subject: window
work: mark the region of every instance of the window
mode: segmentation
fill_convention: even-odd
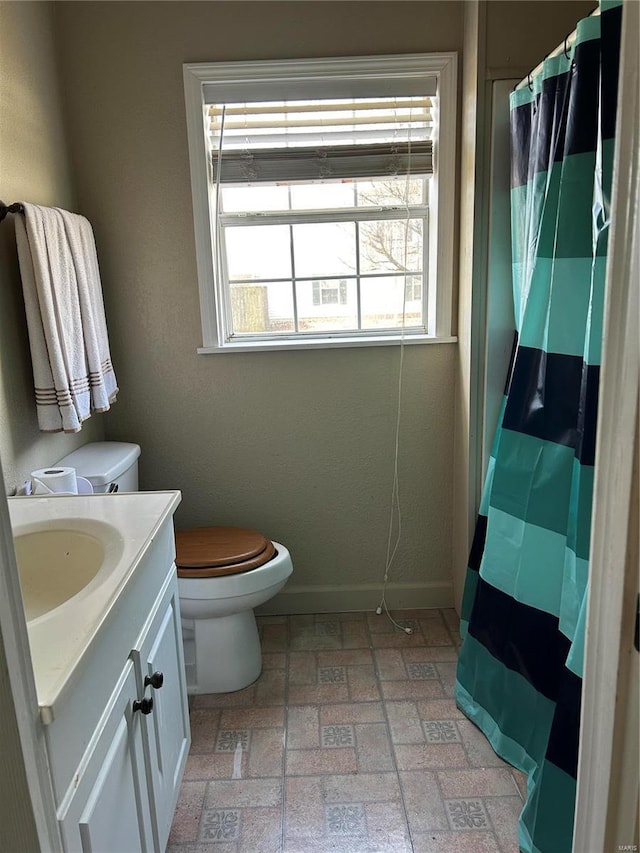
[[[275,62],[188,64],[184,70],[203,335],[203,352],[355,345],[442,340],[450,335],[455,157],[455,54]]]
[[[347,283],[346,279],[340,279],[339,281],[331,280],[330,281],[324,280],[323,281],[315,280],[312,283],[312,298],[314,306],[332,304],[347,305]]]

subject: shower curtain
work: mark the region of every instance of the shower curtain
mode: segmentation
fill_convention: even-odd
[[[601,338],[615,122],[622,0],[601,0],[600,14],[580,21],[573,47],[544,62],[541,73],[511,95],[512,179],[512,249],[516,336],[512,363],[485,484],[468,569],[462,609],[462,644],[457,672],[456,699],[463,712],[481,728],[498,754],[528,775],[527,795],[519,826],[520,850],[535,853],[571,853],[578,747]]]

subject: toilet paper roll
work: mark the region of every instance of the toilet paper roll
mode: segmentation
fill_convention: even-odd
[[[61,493],[74,494],[78,493],[76,474],[76,469],[71,467],[55,467],[35,470],[31,472],[33,494]]]

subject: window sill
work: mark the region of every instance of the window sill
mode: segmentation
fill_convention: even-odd
[[[198,354],[203,355],[248,352],[258,352],[341,348],[391,346],[408,345],[441,344],[457,343],[457,336],[443,336],[439,337],[424,335],[395,335],[384,337],[360,337],[322,338],[302,340],[298,339],[273,341],[244,341],[236,343],[227,343],[222,346],[204,346],[197,349]]]

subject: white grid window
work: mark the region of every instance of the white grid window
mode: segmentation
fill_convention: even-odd
[[[205,351],[384,343],[441,338],[450,335],[452,220],[445,240],[446,215],[452,219],[453,202],[443,206],[437,202],[453,194],[455,135],[455,57],[433,56],[200,65],[185,65],[185,84]],[[444,109],[451,156],[439,157]]]

